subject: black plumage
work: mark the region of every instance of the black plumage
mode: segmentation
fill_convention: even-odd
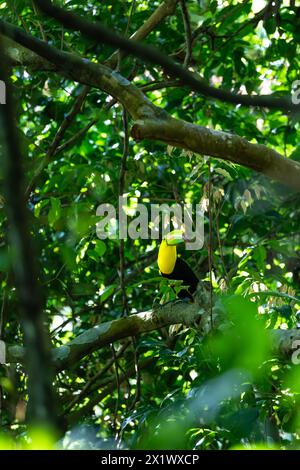
[[[177,257],[173,271],[169,274],[162,273],[163,277],[173,280],[181,280],[183,285],[188,287],[188,289],[183,289],[177,294],[180,299],[188,298],[193,299],[193,295],[196,291],[199,280],[193,271],[187,263],[182,259]]]

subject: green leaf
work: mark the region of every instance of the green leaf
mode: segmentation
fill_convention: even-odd
[[[274,17],[270,17],[272,18],[268,18],[264,23],[264,25],[266,32],[269,34],[267,35],[272,35],[276,30],[277,26],[276,19]]]
[[[106,301],[114,292],[116,287],[115,285],[110,285],[112,286],[108,286],[101,295],[100,298],[101,303]]]
[[[259,269],[264,272],[265,271],[266,255],[266,249],[263,247],[265,246],[260,245],[253,250],[253,257],[256,261]]]
[[[61,212],[61,204],[59,199],[57,198],[51,198],[50,200],[51,204],[51,208],[48,214],[48,221],[50,226],[54,226],[55,222],[60,218]]]
[[[101,240],[96,240],[96,242],[94,250],[98,257],[102,257],[106,251],[107,248],[105,243]]]

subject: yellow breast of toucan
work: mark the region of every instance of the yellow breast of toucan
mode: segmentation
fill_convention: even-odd
[[[158,257],[158,266],[161,273],[166,274],[171,274],[174,269],[176,261],[177,255],[176,246],[171,246],[167,244],[165,240],[164,239],[161,243],[159,250]]]

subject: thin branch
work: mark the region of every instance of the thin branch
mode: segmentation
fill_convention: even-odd
[[[5,327],[7,322],[8,308],[8,297],[7,292],[8,288],[8,284],[11,280],[9,275],[7,273],[6,277],[5,282],[6,280],[6,285],[3,289],[3,293],[1,310],[0,317],[0,339],[4,340],[4,335]]]
[[[97,404],[102,402],[105,397],[110,394],[115,390],[116,386],[116,379],[114,378],[109,381],[106,387],[100,392],[91,397],[88,403],[72,413],[71,413],[65,417],[69,425],[73,425],[77,423],[83,417],[90,413]],[[126,373],[120,374],[119,379],[119,383],[121,384],[129,378],[133,376],[135,372],[134,366],[127,369]],[[157,357],[150,357],[143,361],[140,367],[141,370],[146,369],[157,361]]]
[[[124,33],[124,37],[128,38],[128,33],[130,28],[132,17],[135,11],[136,5],[136,0],[133,0],[130,7],[130,10],[128,19],[125,32]],[[122,51],[118,51],[118,58],[117,63],[116,70],[120,71],[120,66],[122,58]]]
[[[44,169],[47,167],[55,153],[67,130],[70,127],[76,116],[80,112],[83,103],[86,97],[90,87],[85,86],[80,93],[76,99],[71,109],[62,122],[46,154],[38,168],[32,178],[26,190],[26,197],[28,197],[34,187],[37,183]]]
[[[224,276],[224,277],[226,284],[226,288],[228,288],[230,283],[228,273],[226,267],[225,258],[224,260],[223,246],[222,241],[220,237],[219,220],[219,215],[220,211],[215,214],[216,233],[219,249],[220,253],[220,257],[222,265]]]
[[[259,22],[264,19],[266,14],[269,10],[269,4],[267,4],[264,8],[256,13],[254,17],[246,21],[242,24],[235,30],[233,34],[229,35],[223,43],[218,47],[214,50],[215,53],[226,46],[232,39],[232,38],[236,36],[244,29],[249,25],[253,25],[253,29],[255,29]]]
[[[45,42],[49,42],[47,40],[47,37],[44,30],[43,26],[39,20],[37,20],[39,28],[41,33],[42,38]],[[32,4],[34,12],[37,17],[38,14],[37,9],[35,4],[35,0],[32,0]]]
[[[177,80],[164,80],[166,81],[155,82],[146,84],[139,87],[143,92],[149,92],[162,89],[173,87],[182,87],[182,82],[181,82]]]
[[[116,435],[116,441],[118,437],[117,420],[117,416],[119,405],[121,399],[120,382],[119,376],[118,363],[116,354],[115,349],[113,344],[110,345],[112,351],[115,370],[115,377],[117,389],[117,399],[115,405],[113,424],[114,431]]]
[[[167,17],[172,15],[175,11],[176,5],[178,2],[178,0],[165,0],[153,13],[145,22],[130,38],[131,39],[136,41],[140,41],[144,39]],[[111,68],[115,68],[117,64],[119,52],[122,59],[126,55],[124,51],[118,50],[122,48],[118,48],[104,63],[106,65]]]
[[[123,154],[121,162],[120,174],[119,179],[119,197],[123,196],[125,188],[126,165],[129,152],[129,140],[128,117],[127,112],[123,108],[123,125],[124,133],[123,150]],[[124,240],[120,239],[119,249],[120,263],[120,285],[122,296],[122,315],[128,315],[128,304],[126,291],[125,278],[125,267],[124,244]],[[120,208],[121,211],[126,209]]]
[[[132,339],[134,351],[134,363],[136,382],[136,389],[134,398],[131,404],[128,408],[129,411],[134,409],[136,404],[140,399],[141,393],[141,371],[139,361],[139,355],[137,349],[137,344],[136,339],[134,336]]]
[[[130,344],[130,341],[126,341],[122,346],[115,354],[115,357],[114,357],[108,361],[108,362],[101,370],[91,377],[79,394],[77,394],[74,398],[67,406],[64,411],[64,414],[68,413],[76,404],[86,396],[87,396],[91,388],[111,367],[114,363],[115,362],[115,358],[117,359],[121,357]]]
[[[92,120],[85,126],[85,127],[80,130],[69,139],[59,146],[57,148],[54,155],[55,156],[70,148],[83,138],[83,137],[89,130],[92,127],[97,123],[98,119],[96,118]]]
[[[213,283],[212,279],[213,259],[212,235],[213,222],[212,215],[212,182],[211,167],[211,163],[209,160],[208,165],[208,171],[209,175],[208,186],[208,202],[209,200],[208,206],[209,228],[208,251],[208,261],[209,275],[209,279],[210,291],[209,289],[210,301],[209,310],[210,314],[211,330],[213,327]]]
[[[185,32],[186,46],[186,53],[183,65],[184,68],[188,68],[189,66],[192,55],[192,34],[190,21],[188,9],[186,4],[186,0],[180,0],[180,5],[182,13],[183,20]]]

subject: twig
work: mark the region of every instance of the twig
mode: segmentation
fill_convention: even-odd
[[[163,20],[174,13],[176,5],[178,2],[178,0],[165,0],[153,13],[145,22],[134,34],[130,36],[130,39],[133,39],[137,41],[140,41],[146,38],[157,26]],[[111,68],[116,67],[120,50],[122,58],[127,54],[119,48],[103,63]]]
[[[242,24],[235,30],[233,34],[230,34],[222,44],[218,47],[214,49],[214,53],[218,52],[219,51],[227,45],[229,41],[231,41],[233,37],[237,36],[240,32],[248,26],[248,25],[253,24],[253,28],[255,28],[259,22],[263,19],[264,19],[265,15],[269,8],[269,6],[268,5],[263,8],[263,9],[256,13],[254,17],[249,19],[250,20],[246,21]],[[226,19],[227,18],[223,18],[222,20]],[[220,36],[216,36],[214,37],[218,37]]]
[[[178,80],[165,80],[165,81],[149,83],[145,85],[140,86],[139,88],[144,92],[149,92],[166,88],[175,87],[182,87],[182,82]]]
[[[68,404],[64,411],[64,414],[68,413],[75,405],[87,395],[91,388],[94,383],[108,371],[115,362],[115,359],[117,359],[123,355],[123,354],[130,344],[130,341],[126,341],[122,346],[119,351],[116,352],[114,357],[108,361],[108,363],[98,372],[94,375],[92,377],[83,388],[78,395],[76,395],[72,401]]]
[[[33,176],[27,188],[25,194],[28,198],[33,188],[39,179],[43,171],[47,166],[51,160],[54,155],[56,150],[64,136],[67,130],[70,126],[76,116],[80,111],[83,103],[86,97],[89,90],[89,86],[84,86],[81,92],[76,99],[71,110],[66,116],[60,126],[45,156],[40,165]]]
[[[184,68],[188,68],[192,55],[192,34],[190,21],[188,9],[186,4],[186,0],[180,0],[180,4],[183,20],[185,33],[186,43],[186,53],[183,65]]]
[[[96,119],[91,120],[85,127],[75,134],[69,139],[61,145],[57,147],[54,156],[56,156],[67,149],[71,148],[72,146],[86,134],[90,128],[94,126],[97,123],[98,119],[94,118]]]
[[[131,22],[132,17],[135,10],[136,2],[136,0],[133,0],[131,5],[128,19],[125,32],[124,33],[124,37],[128,38],[128,34]],[[118,57],[116,69],[117,70],[119,71],[122,57],[122,52],[120,49],[118,52]]]
[[[8,298],[7,297],[7,285],[9,281],[9,276],[7,273],[6,278],[6,288],[3,289],[3,297],[1,309],[0,322],[0,339],[3,339],[4,337],[4,330],[6,325],[7,317]]]
[[[49,42],[47,40],[47,37],[44,30],[43,26],[39,20],[37,20],[39,27],[40,31],[41,31],[42,38],[45,42]],[[32,0],[32,4],[35,15],[38,16],[38,12],[36,7],[35,2],[36,1]]]
[[[12,4],[13,10],[18,20],[21,22],[24,29],[29,35],[30,33],[30,32],[27,26],[25,21],[24,21],[23,17],[19,15],[17,10],[15,6],[15,2],[12,2]]]
[[[115,370],[115,377],[117,388],[117,400],[116,400],[114,416],[113,425],[114,431],[116,435],[116,440],[118,439],[117,420],[117,414],[119,406],[120,398],[121,398],[120,387],[120,380],[119,375],[117,358],[114,346],[115,345],[111,344],[111,349],[113,354],[113,358]]]
[[[210,310],[210,314],[211,328],[213,328],[213,295],[212,272],[212,263],[213,265],[212,258],[212,196],[211,191],[212,187],[211,168],[211,163],[209,160],[208,165],[209,176],[208,185],[208,198],[209,202],[208,206],[209,226],[209,230],[208,253],[209,276],[210,292],[210,304],[209,306]]]
[[[119,179],[119,198],[124,194],[125,186],[126,164],[129,152],[129,139],[128,116],[126,111],[124,107],[123,112],[123,123],[124,133],[123,150],[123,154],[121,162],[120,174]],[[125,277],[125,267],[124,244],[124,240],[120,239],[119,251],[120,259],[120,284],[122,295],[122,315],[128,315],[128,305],[126,292]],[[124,210],[121,207],[120,210]]]
[[[140,399],[141,393],[141,374],[139,362],[139,355],[137,351],[137,345],[136,338],[132,336],[132,340],[134,351],[134,364],[136,380],[136,387],[135,396],[131,404],[128,408],[129,411],[134,409],[134,408],[136,404]]]
[[[222,242],[220,237],[219,226],[219,213],[217,214],[215,214],[216,230],[217,238],[220,252],[220,256],[222,264],[224,275],[226,282],[226,286],[228,289],[229,285],[229,279],[224,258],[223,247]]]
[[[50,332],[50,336],[51,338],[55,336],[56,332],[61,329],[69,323],[72,322],[72,319],[67,319],[64,321]]]

